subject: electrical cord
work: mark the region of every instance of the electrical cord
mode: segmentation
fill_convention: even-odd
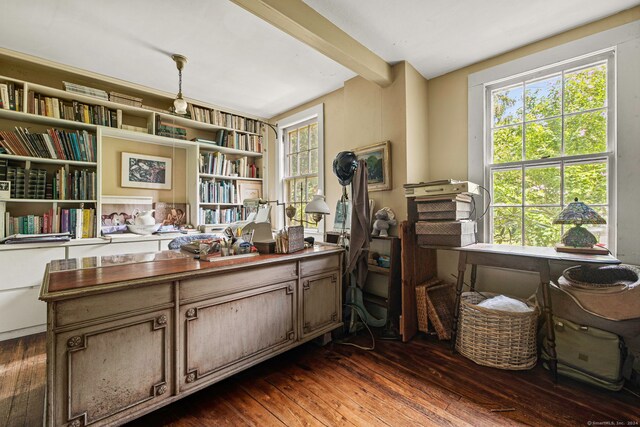
[[[346,303],[344,306],[354,309],[360,319],[368,331],[371,337],[372,343],[370,347],[361,346],[357,344],[348,342],[344,342],[336,341],[336,344],[339,344],[348,346],[352,346],[362,350],[370,351],[375,349],[375,338],[373,333],[369,327],[361,311],[361,308],[354,304],[350,303]]]
[[[484,187],[480,185],[478,185],[478,187],[485,191],[487,194],[488,203],[487,203],[485,208],[482,214],[479,218],[476,218],[476,221],[480,221],[487,213],[491,205],[491,201],[492,201],[490,192]],[[475,210],[475,201],[474,203],[474,212]]]

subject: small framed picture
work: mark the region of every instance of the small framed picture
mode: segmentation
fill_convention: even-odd
[[[258,181],[238,181],[238,193],[239,197],[238,199],[238,203],[243,204],[245,199],[258,199],[262,198],[262,182]]]
[[[368,174],[368,192],[388,190],[392,189],[391,176],[391,164],[390,141],[385,141],[375,144],[357,148],[353,150],[358,159],[363,159],[367,162]]]
[[[171,190],[172,165],[172,159],[169,158],[122,152],[122,175],[121,186],[126,187]]]
[[[0,200],[6,200],[10,199],[11,182],[9,181],[0,181]]]

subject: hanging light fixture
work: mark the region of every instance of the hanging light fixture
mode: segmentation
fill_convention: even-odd
[[[171,58],[175,61],[179,74],[179,90],[176,98],[174,101],[174,112],[177,114],[183,115],[187,113],[187,102],[183,99],[182,92],[182,71],[187,61],[186,57],[178,54],[174,54]]]

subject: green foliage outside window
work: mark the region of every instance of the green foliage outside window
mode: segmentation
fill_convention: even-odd
[[[560,241],[562,228],[551,223],[562,208],[576,197],[606,214],[608,201],[607,197],[608,173],[606,160],[600,159],[582,160],[578,159],[565,161],[562,157],[603,153],[607,152],[607,70],[605,62],[572,71],[552,75],[492,91],[491,95],[492,181],[492,193],[493,243],[550,247]],[[518,165],[517,162],[555,159],[559,160],[539,165]],[[606,226],[595,230],[596,234],[606,234]],[[500,164],[511,163],[501,169]]]

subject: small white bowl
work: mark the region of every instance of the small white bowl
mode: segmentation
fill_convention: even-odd
[[[150,235],[157,231],[158,231],[161,226],[161,224],[154,224],[150,225],[127,225],[128,230],[133,233],[141,235]]]

